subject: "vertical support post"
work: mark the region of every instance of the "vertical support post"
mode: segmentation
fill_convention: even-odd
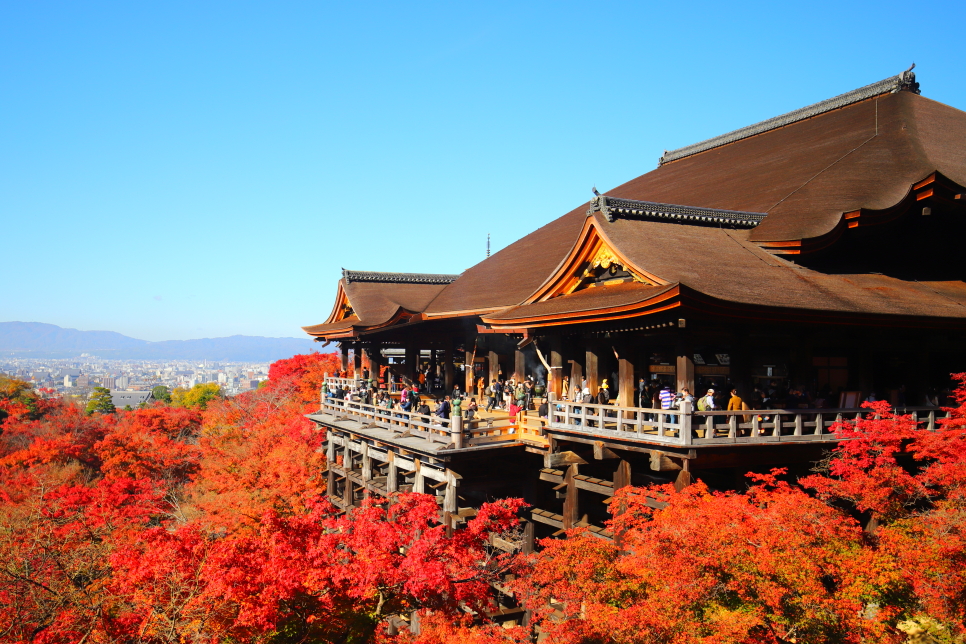
[[[362,442],[362,478],[365,483],[372,479],[372,473],[371,458],[369,452],[369,446],[367,442]]]
[[[450,420],[450,424],[451,440],[455,449],[459,449],[463,447],[462,417],[454,416]]]
[[[579,504],[578,503],[578,489],[574,478],[578,472],[578,468],[577,464],[571,464],[568,468],[564,478],[564,482],[566,486],[565,498],[563,505],[563,516],[562,523],[565,530],[573,528],[578,521]]]
[[[416,472],[415,470],[413,489],[413,493],[425,493],[425,478],[422,472],[422,467],[421,462],[417,458],[414,463]]]
[[[499,357],[497,353],[493,351],[489,351],[488,356],[488,362],[489,380],[486,385],[488,385],[499,379]]]
[[[347,508],[354,505],[353,488],[353,484],[349,477],[349,470],[346,468],[344,482],[343,497],[342,501],[346,509]]]
[[[444,512],[455,513],[458,511],[457,502],[457,490],[459,478],[453,471],[448,469],[444,472],[446,473],[447,484],[445,488],[443,507]]]
[[[689,459],[682,459],[682,468],[678,473],[677,477],[674,484],[676,490],[679,492],[690,485],[692,483],[692,479],[689,467]]]
[[[599,362],[599,350],[596,345],[592,344],[587,347],[585,354],[585,377],[587,381],[587,385],[590,390],[591,395],[596,395],[600,385]]]
[[[514,372],[513,376],[518,382],[526,377],[526,363],[524,351],[520,349],[515,349],[514,354]]]
[[[405,346],[405,354],[404,373],[407,379],[411,382],[415,382],[417,375],[419,351],[417,346],[412,342],[408,342]]]
[[[689,445],[692,443],[692,404],[686,401],[682,401],[680,408],[679,423],[680,421],[680,439],[682,444]]]
[[[577,360],[571,360],[571,375],[570,386],[572,391],[575,387],[577,389],[579,394],[583,378],[583,374],[582,365]],[[572,402],[579,402],[579,397],[578,400]]]
[[[451,393],[454,387],[455,379],[454,350],[448,345],[444,350],[444,388],[447,395]]]
[[[550,364],[551,368],[547,381],[549,392],[552,392],[558,400],[566,393],[562,391],[563,371],[563,362],[562,341],[560,337],[552,337],[550,343]]]
[[[362,358],[361,343],[355,343],[353,350],[353,377],[358,380],[362,375]]]
[[[532,520],[529,520],[524,523],[523,542],[522,550],[524,554],[529,554],[534,552],[535,548],[535,527]]]
[[[340,368],[342,372],[347,372],[349,363],[348,358],[348,343],[344,342],[340,344]]]
[[[398,491],[397,474],[397,468],[394,461],[394,454],[391,450],[387,452],[387,459],[388,468],[386,486],[386,491],[390,494]]]
[[[693,395],[698,395],[694,388],[695,386],[694,379],[695,373],[694,368],[693,355],[689,353],[682,353],[680,351],[676,361],[676,381],[677,391],[687,388]]]
[[[380,344],[374,343],[367,351],[370,373],[370,378],[374,380],[378,384],[380,378],[382,362],[382,353]]]
[[[627,407],[635,407],[635,402],[636,388],[634,378],[634,373],[635,369],[630,350],[624,347],[618,359],[618,393],[617,402],[618,406]]]
[[[465,390],[467,396],[475,396],[475,366],[476,348],[475,347],[471,350],[465,351],[464,371],[465,381],[464,392]]]
[[[631,467],[628,461],[621,459],[614,474],[614,489],[617,490],[631,485]]]

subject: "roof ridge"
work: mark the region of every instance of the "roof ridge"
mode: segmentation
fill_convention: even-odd
[[[883,94],[909,91],[916,94],[921,93],[913,70],[914,65],[909,69],[897,75],[784,114],[693,144],[670,151],[666,151],[659,161],[659,166],[705,151],[709,150],[831,111]]]
[[[343,269],[342,274],[347,283],[352,282],[372,282],[395,283],[428,284],[449,284],[456,280],[460,275],[446,274],[433,274],[363,271],[354,271]]]
[[[617,217],[650,220],[671,220],[677,223],[694,224],[712,224],[750,228],[757,226],[768,213],[760,212],[738,211],[626,199],[604,195],[593,197],[587,211],[588,216],[600,211],[610,223]]]

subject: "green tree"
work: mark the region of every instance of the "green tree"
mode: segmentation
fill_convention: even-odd
[[[86,415],[91,415],[96,412],[101,413],[114,413],[116,409],[112,401],[110,389],[102,387],[95,387],[92,392],[85,411]]]
[[[171,392],[172,405],[177,407],[192,408],[201,410],[205,410],[209,401],[214,399],[223,397],[223,393],[220,387],[217,383],[206,383],[202,384],[197,384],[189,390],[178,388]]]
[[[172,399],[170,390],[167,386],[161,385],[157,385],[152,390],[152,397],[156,400],[164,402],[170,404]]]

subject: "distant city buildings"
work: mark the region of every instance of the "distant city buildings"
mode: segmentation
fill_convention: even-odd
[[[122,394],[131,394],[117,398],[124,403],[114,405],[122,409],[129,404],[133,408],[145,401],[150,402],[147,397],[155,386],[164,385],[170,389],[191,387],[201,383],[217,383],[228,396],[257,388],[260,382],[268,378],[268,363],[218,363],[207,361],[200,363],[190,361],[106,360],[88,354],[80,357],[65,359],[38,359],[0,356],[0,372],[33,383],[36,387],[49,390],[55,395],[86,399],[94,387],[103,387],[112,391],[112,397]]]

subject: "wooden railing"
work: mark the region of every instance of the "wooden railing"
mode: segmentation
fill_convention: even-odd
[[[827,409],[761,410],[693,412],[689,403],[682,403],[683,409],[655,409],[557,401],[551,405],[549,428],[605,437],[642,440],[648,442],[675,445],[709,445],[713,444],[830,441],[838,440],[830,428],[837,422],[860,419],[868,413],[868,409]],[[940,409],[927,407],[908,407],[896,411],[905,414],[910,414],[928,430],[937,428],[937,419],[949,415]]]
[[[361,422],[368,425],[424,439],[431,442],[450,446],[450,450],[503,442],[517,442],[522,438],[517,427],[504,420],[468,420],[458,417],[444,419],[431,414],[427,415],[396,409],[388,409],[351,400],[328,398],[322,401],[320,411],[331,415]]]
[[[348,390],[361,388],[362,378],[349,378],[329,377],[325,377],[324,380],[330,391],[334,391],[335,389],[340,387]]]

